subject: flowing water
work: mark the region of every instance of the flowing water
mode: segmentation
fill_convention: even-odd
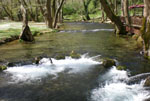
[[[132,76],[141,73],[150,72],[149,64],[148,61],[143,59],[139,54],[139,50],[137,50],[134,41],[128,37],[124,38],[115,37],[113,33],[114,30],[112,25],[108,24],[88,23],[65,23],[62,31],[55,33],[48,33],[44,35],[36,37],[36,42],[32,44],[21,43],[17,41],[12,42],[5,45],[0,46],[0,60],[17,61],[28,60],[36,56],[42,55],[47,57],[41,60],[39,65],[34,64],[22,65],[24,66],[19,65],[9,68],[0,74],[0,101],[143,101],[150,97],[150,92],[143,87],[144,80],[139,81],[141,82],[130,84],[130,85],[125,82],[127,80]],[[108,69],[103,68],[101,64],[103,63],[99,60],[106,57],[116,59],[117,63],[125,66],[129,69],[127,71],[121,70],[123,71],[117,70],[115,66]],[[56,54],[69,54],[73,50],[81,54],[81,58],[77,59],[74,59],[68,56],[65,57],[65,59],[57,60],[53,58]],[[52,57],[53,65],[51,62],[49,58]]]

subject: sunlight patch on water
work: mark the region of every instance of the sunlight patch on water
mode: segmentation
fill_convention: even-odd
[[[102,78],[103,78],[107,79],[105,81],[105,85],[101,85],[97,88],[93,90],[92,89],[91,95],[92,93],[91,97],[92,101],[142,101],[147,98],[150,97],[149,95],[150,93],[148,91],[144,90],[143,83],[143,82],[142,80],[140,84],[127,85],[125,82],[121,81],[129,78],[128,77],[128,76],[126,71],[120,71],[115,68],[117,67],[113,67],[109,72],[105,74]]]
[[[52,59],[52,60],[54,64],[51,64],[50,60],[48,58],[44,58],[40,61],[40,65],[38,65],[38,66],[34,64],[32,65],[27,65],[23,66],[13,67],[8,68],[5,72],[11,74],[12,80],[16,81],[17,82],[19,81],[38,80],[49,75],[52,75],[57,76],[57,73],[65,71],[67,69],[69,69],[68,73],[73,73],[84,72],[88,70],[90,68],[95,66],[93,65],[98,65],[102,63],[95,61],[94,61],[92,57],[88,57],[85,55],[81,55],[83,56],[79,59],[74,59],[70,57],[66,57],[66,59],[61,60],[57,60],[53,58]]]

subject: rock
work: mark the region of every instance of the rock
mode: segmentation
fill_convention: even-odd
[[[116,64],[115,60],[111,59],[103,59],[102,61],[102,65],[106,68],[113,67],[111,66],[116,66]]]
[[[117,66],[116,68],[119,70],[125,70],[127,68],[124,66]]]
[[[71,57],[77,59],[81,58],[80,54],[76,53],[77,52],[72,51],[70,54]]]
[[[144,86],[145,87],[150,87],[150,76],[148,76],[145,81]]]
[[[140,35],[137,39],[137,45],[140,49],[141,48],[143,47],[143,40],[141,36]]]
[[[65,59],[65,55],[63,54],[58,54],[60,55],[56,55],[55,58],[57,60]]]
[[[11,62],[10,61],[7,65],[8,67],[12,67],[15,66],[15,63]]]
[[[143,101],[150,101],[150,98],[148,98]]]
[[[7,68],[8,67],[4,65],[0,65],[0,71],[6,70]]]
[[[40,61],[43,57],[39,56],[37,57],[35,57],[35,64],[37,64],[38,65]]]

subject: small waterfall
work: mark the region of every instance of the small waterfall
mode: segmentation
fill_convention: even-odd
[[[68,73],[74,73],[83,72],[87,71],[90,67],[94,67],[94,65],[98,65],[102,63],[95,61],[94,61],[93,57],[88,57],[87,55],[89,54],[86,54],[82,55],[80,59],[74,59],[70,57],[66,57],[66,58],[61,60],[57,60],[53,58],[52,57],[53,64],[51,64],[51,60],[47,58],[44,58],[41,60],[39,65],[34,64],[32,65],[26,65],[22,66],[10,67],[5,71],[6,73],[11,74],[11,77],[14,82],[25,82],[35,80],[40,80],[40,79],[49,75],[52,75],[56,77],[58,73],[65,71],[66,69],[69,70]]]
[[[150,97],[150,93],[144,89],[143,85],[143,81],[142,81],[138,84],[129,85],[123,81],[129,79],[128,74],[127,72],[123,70],[121,71],[117,70],[116,67],[114,67],[111,69],[105,74],[101,77],[100,81],[105,81],[104,84],[100,84],[98,88],[93,89],[91,93],[91,97],[92,101],[141,101],[145,100],[145,99]]]

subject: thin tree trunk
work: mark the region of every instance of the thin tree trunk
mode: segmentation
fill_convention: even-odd
[[[65,0],[62,0],[56,12],[54,20],[54,24],[53,27],[56,28],[57,23],[58,19],[58,15],[62,7]]]
[[[128,4],[128,0],[124,0],[124,13],[125,21],[127,25],[131,26],[131,22],[129,13]]]
[[[150,1],[148,0],[144,0],[144,13],[143,24],[141,30],[142,36],[141,34],[143,41],[143,45],[144,57],[150,59],[149,47],[150,43],[150,10],[149,12],[150,6]]]
[[[46,4],[47,12],[47,24],[48,28],[53,28],[52,22],[53,23],[52,19],[51,10],[51,0],[47,0]]]
[[[9,7],[4,7],[6,6],[2,4],[3,9],[12,21],[13,19],[14,21],[14,18],[11,11],[7,8]]]
[[[112,11],[109,5],[106,0],[100,0],[100,4],[101,3],[106,14],[109,19],[113,22],[115,23],[113,24],[115,24],[117,29],[116,34],[126,34],[126,30],[125,27],[124,27],[122,22],[121,21],[120,17],[116,16]]]

